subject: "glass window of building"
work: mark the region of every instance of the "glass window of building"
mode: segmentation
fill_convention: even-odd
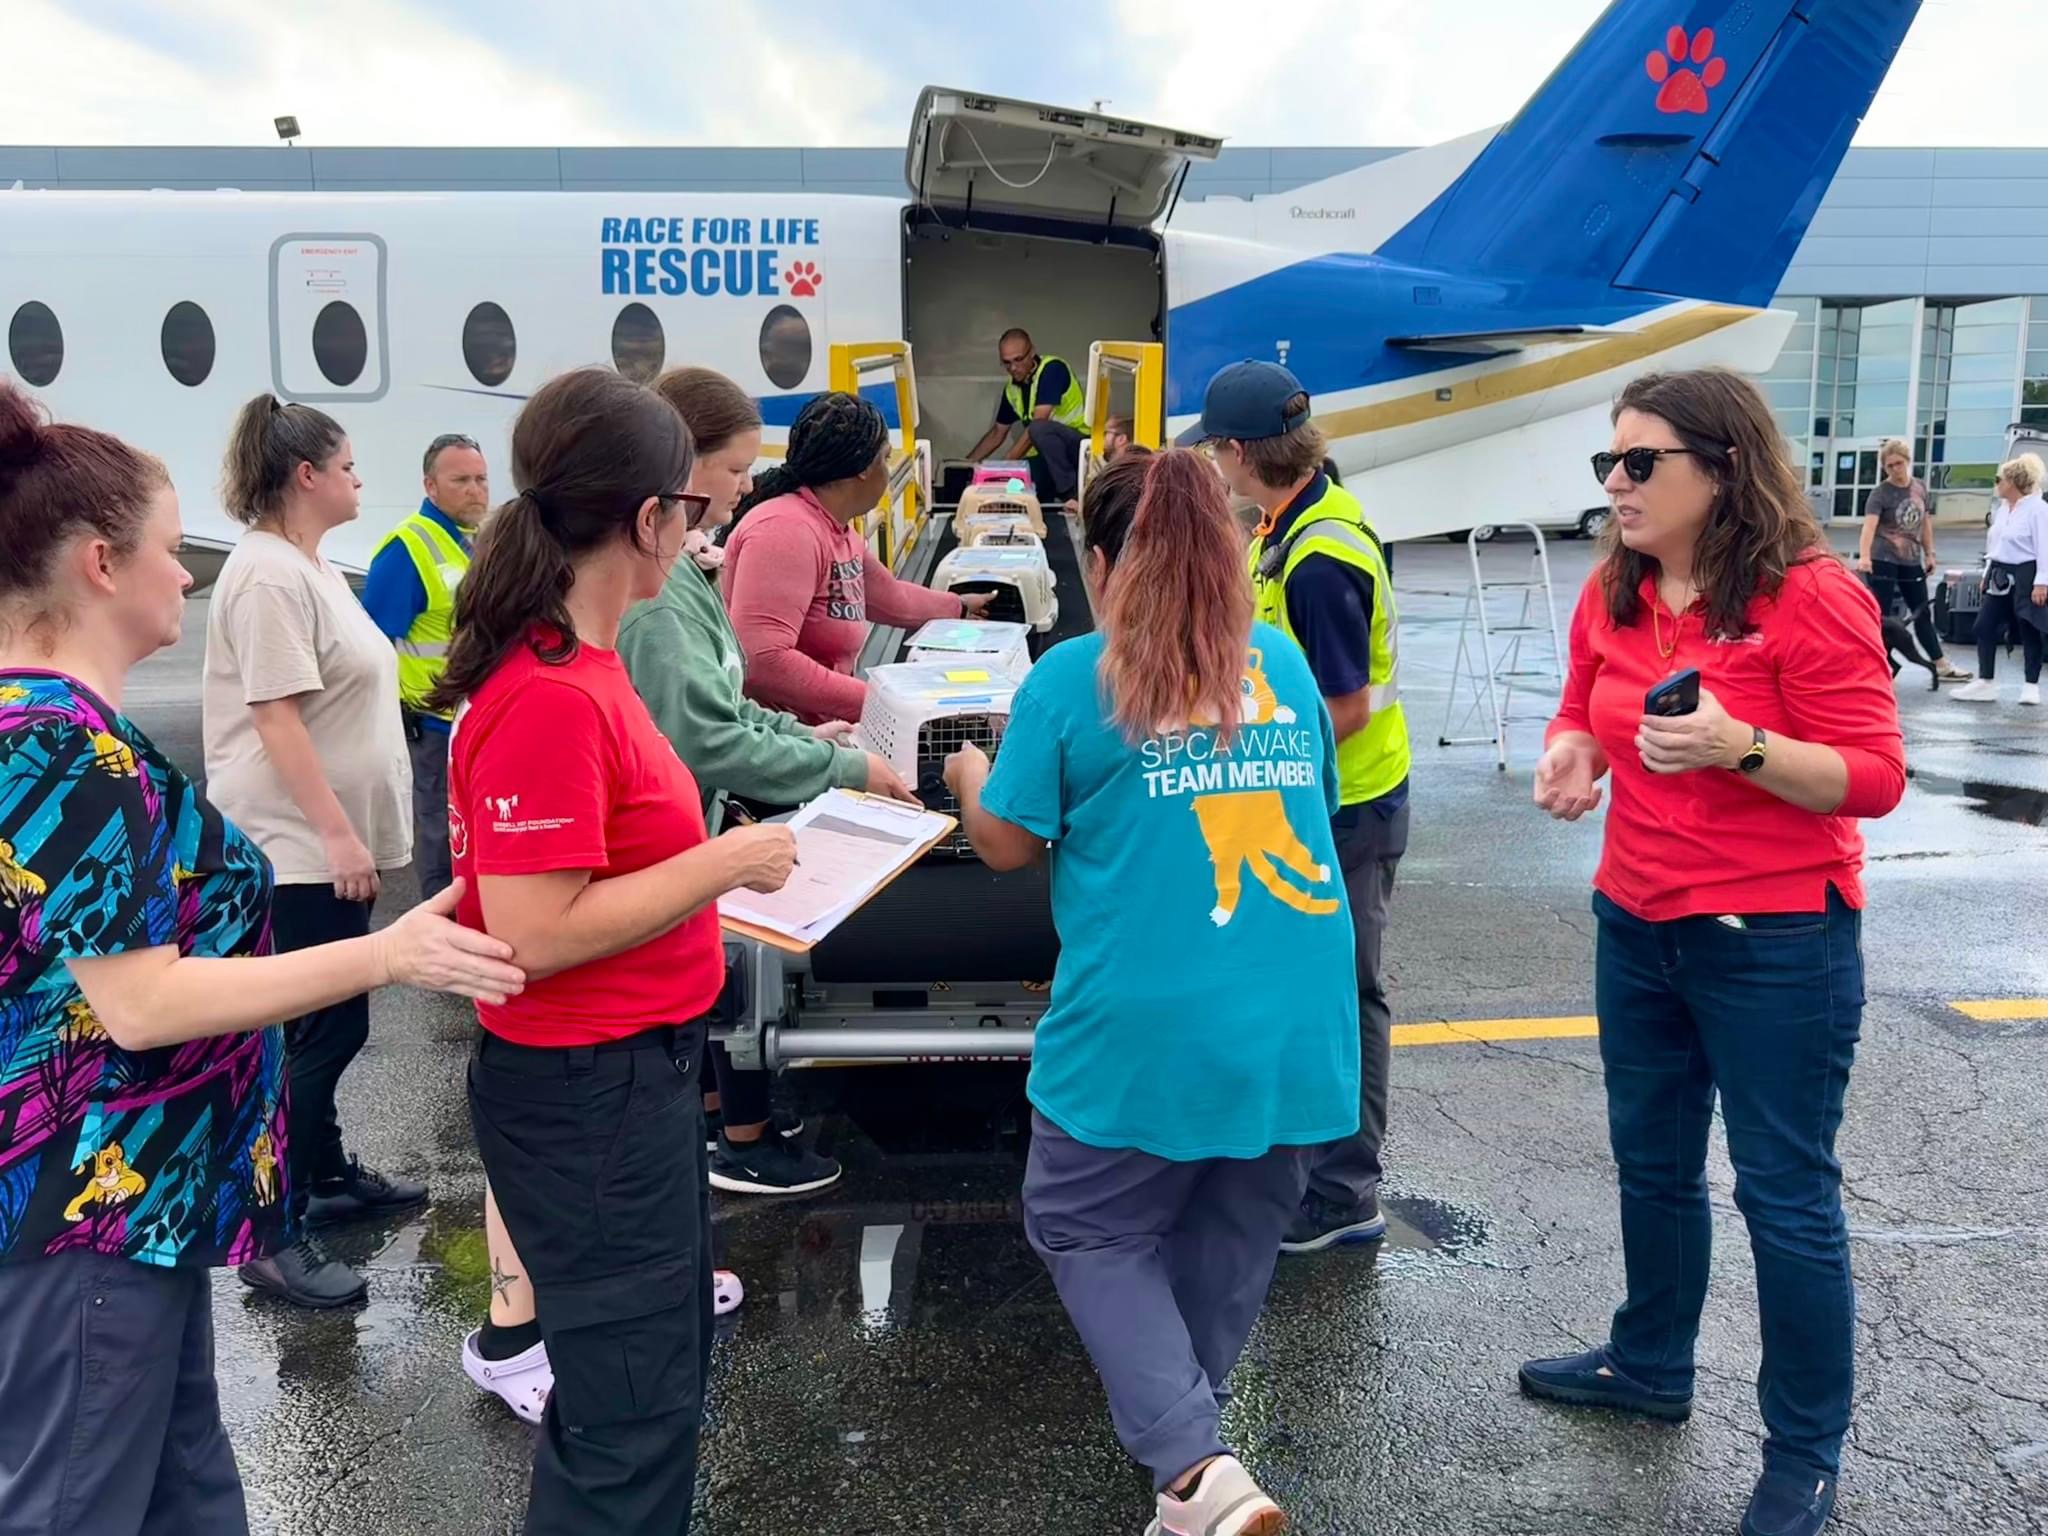
[[[2038,430],[2048,430],[2048,295],[2037,295],[2030,300],[2031,317],[2024,362],[2019,421],[2022,425]]]
[[[1931,490],[1987,489],[1993,481],[2020,393],[2027,306],[2023,299],[2009,298],[1973,303],[1928,304],[1930,338],[1923,347],[1922,376],[1916,426],[1916,456]]]
[[[1780,296],[1771,307],[1796,316],[1776,360],[1759,380],[1795,461],[1803,461],[1809,456],[1813,413],[1815,353],[1820,302],[1818,298]]]

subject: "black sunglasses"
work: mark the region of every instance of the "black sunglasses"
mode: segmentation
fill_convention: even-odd
[[[1636,447],[1621,453],[1606,451],[1593,454],[1590,461],[1597,480],[1604,485],[1618,464],[1623,467],[1629,479],[1636,484],[1646,483],[1653,476],[1659,458],[1674,455],[1691,455],[1710,462],[1720,462],[1717,456],[1689,448],[1660,448]]]

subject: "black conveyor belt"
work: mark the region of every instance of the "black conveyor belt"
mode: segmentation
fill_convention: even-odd
[[[998,875],[972,859],[934,858],[905,873],[818,946],[810,957],[811,975],[822,983],[922,986],[937,983],[1050,980],[1059,948],[1050,915],[1044,866]],[[1047,559],[1055,575],[1060,620],[1044,638],[1045,645],[1090,632],[1093,626],[1076,547],[1056,507],[1048,513]],[[934,562],[955,546],[949,527]]]

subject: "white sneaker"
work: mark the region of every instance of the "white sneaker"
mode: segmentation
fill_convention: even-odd
[[[1969,702],[1997,702],[1999,695],[1998,689],[1994,681],[1979,678],[1956,689],[1949,697],[1954,700]]]
[[[2024,706],[2039,706],[2041,702],[2040,684],[2036,683],[2029,683],[2023,685],[2019,693],[2018,703]]]
[[[1235,1458],[1226,1455],[1209,1464],[1202,1474],[1194,1497],[1185,1501],[1165,1492],[1157,1498],[1157,1513],[1151,1529],[1159,1536],[1279,1536],[1286,1529],[1287,1517],[1261,1489]]]

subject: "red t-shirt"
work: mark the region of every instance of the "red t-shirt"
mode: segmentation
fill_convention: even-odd
[[[1661,656],[1655,636],[1655,582],[1646,579],[1638,618],[1620,630],[1608,618],[1599,569],[1584,587],[1571,624],[1569,677],[1549,737],[1568,731],[1591,732],[1607,755],[1612,775],[1604,845],[1595,886],[1625,910],[1650,922],[1699,915],[1823,912],[1829,884],[1860,910],[1864,844],[1856,818],[1884,816],[1900,801],[1905,783],[1902,736],[1874,598],[1835,558],[1816,558],[1792,567],[1776,597],[1757,596],[1746,613],[1751,632],[1734,642],[1707,638],[1699,603],[1679,618],[1675,654]],[[1671,776],[1645,770],[1634,745],[1648,689],[1684,668],[1694,668],[1731,717],[1767,732],[1835,748],[1848,766],[1847,796],[1833,815],[1817,815],[1779,799],[1735,771],[1713,768]],[[1663,610],[1664,641],[1673,637],[1674,620]]]
[[[698,785],[649,715],[616,652],[585,645],[564,665],[545,665],[522,644],[471,697],[453,732],[449,776],[451,849],[455,873],[467,881],[457,920],[484,931],[478,878],[589,869],[595,881],[631,874],[707,841]],[[514,1043],[540,1046],[592,1044],[629,1035],[654,1025],[687,1022],[705,1014],[723,986],[725,959],[714,905],[635,948],[528,983],[524,992],[503,1005],[477,1005],[482,1027]]]

